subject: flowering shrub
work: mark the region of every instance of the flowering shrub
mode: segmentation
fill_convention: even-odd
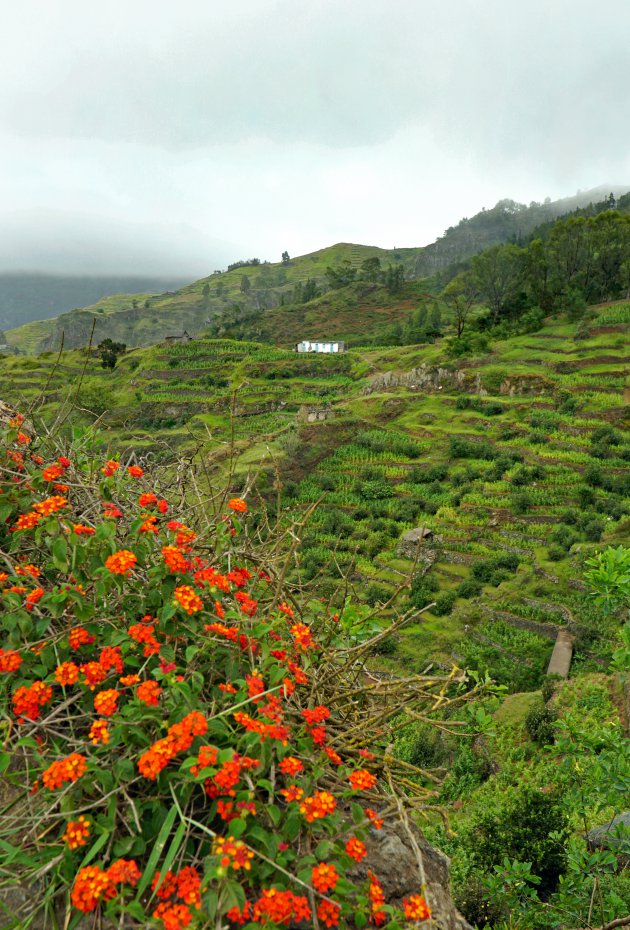
[[[399,910],[385,903],[378,877],[371,872],[365,885],[354,883],[350,870],[367,856],[366,840],[402,802],[390,792],[404,781],[410,803],[430,803],[432,795],[418,770],[387,757],[388,720],[400,710],[399,683],[361,684],[369,637],[387,635],[369,624],[362,629],[351,609],[330,617],[321,603],[300,606],[276,580],[280,576],[248,539],[246,502],[234,497],[197,531],[170,516],[168,502],[151,488],[140,467],[123,467],[117,459],[96,460],[83,447],[53,458],[52,441],[38,442],[18,419],[5,431],[0,474],[0,548],[5,555],[0,584],[4,642],[0,651],[0,698],[7,723],[2,765],[20,796],[1,827],[0,884],[22,879],[42,888],[41,905],[56,907],[64,895],[79,913],[99,911],[125,927],[286,926],[400,926],[430,918],[422,887]],[[456,675],[405,682],[405,699],[426,710],[448,702],[447,690],[457,683]],[[50,482],[62,480],[65,492],[50,496]]]

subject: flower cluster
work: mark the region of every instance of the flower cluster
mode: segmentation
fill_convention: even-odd
[[[21,617],[0,648],[0,684],[22,727],[10,727],[7,739],[30,737],[29,769],[36,769],[30,792],[59,791],[54,814],[45,813],[41,831],[34,831],[33,856],[42,833],[42,867],[48,862],[51,837],[63,859],[62,875],[75,909],[108,922],[128,913],[135,922],[172,930],[201,925],[209,907],[217,924],[275,926],[303,925],[336,928],[368,905],[362,918],[379,927],[390,911],[378,878],[370,871],[367,895],[352,879],[352,867],[368,858],[367,825],[380,829],[383,819],[370,807],[362,824],[354,792],[371,792],[372,804],[378,801],[379,758],[367,749],[345,747],[335,704],[326,705],[317,670],[344,631],[271,583],[272,572],[249,549],[249,539],[235,516],[249,512],[245,500],[232,497],[216,520],[219,530],[213,538],[204,517],[201,545],[193,528],[166,515],[170,505],[153,490],[138,492],[139,465],[122,466],[117,455],[96,465],[83,451],[70,459],[36,455],[38,441],[27,436],[9,449],[10,479],[0,489],[8,515],[0,527],[0,544],[8,544],[10,557],[0,574],[0,598]],[[431,913],[418,893],[407,897],[395,920],[422,921]],[[130,822],[124,825],[118,808],[108,801],[120,790],[131,799]],[[172,796],[187,820],[163,814]],[[137,887],[146,863],[153,863],[134,902],[128,890]],[[110,851],[137,854],[139,860],[110,859]],[[356,835],[349,835],[346,811],[351,804]],[[352,769],[357,750],[367,768]],[[101,493],[89,502],[96,477]]]
[[[196,736],[203,735],[207,730],[207,721],[201,712],[193,711],[184,717],[181,722],[170,727],[167,736],[153,744],[140,758],[138,762],[138,769],[145,778],[155,780],[159,774],[177,754],[190,748]]]
[[[113,898],[117,894],[116,885],[125,884],[135,887],[140,879],[141,874],[134,860],[128,860],[118,859],[106,871],[95,865],[87,866],[81,869],[77,875],[71,893],[71,899],[74,906],[83,913],[88,913],[96,909],[100,902]]]

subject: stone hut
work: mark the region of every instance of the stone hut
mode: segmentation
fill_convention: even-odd
[[[188,332],[184,330],[182,334],[170,335],[165,337],[164,342],[168,344],[184,343],[188,343],[194,339]]]
[[[415,559],[418,553],[418,550],[422,543],[433,541],[435,538],[433,530],[426,527],[417,527],[406,532],[402,537],[399,544],[399,550],[400,554],[408,558]]]

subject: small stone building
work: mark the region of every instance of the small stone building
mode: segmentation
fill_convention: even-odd
[[[417,556],[419,547],[424,543],[433,541],[435,537],[433,531],[426,527],[417,527],[406,532],[401,538],[399,544],[399,550],[400,554],[408,558],[415,559]]]

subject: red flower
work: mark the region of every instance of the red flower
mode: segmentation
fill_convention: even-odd
[[[136,465],[126,467],[128,472],[131,477],[139,477],[143,476],[144,472],[142,468]]]

